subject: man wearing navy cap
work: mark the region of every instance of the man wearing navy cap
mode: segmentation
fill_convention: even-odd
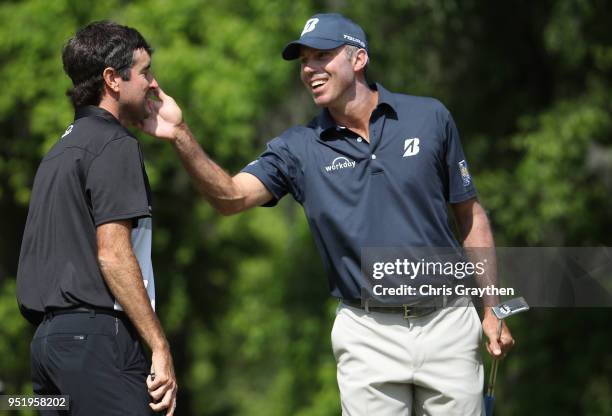
[[[273,206],[288,192],[302,205],[327,272],[331,295],[341,300],[332,332],[332,345],[337,364],[337,375],[344,415],[409,415],[413,407],[420,414],[445,415],[482,415],[483,367],[478,351],[481,337],[481,323],[468,297],[437,296],[427,306],[411,304],[400,307],[369,307],[362,297],[361,253],[369,247],[460,247],[448,224],[447,204],[451,205],[464,247],[495,247],[486,214],[479,204],[455,124],[448,110],[435,99],[391,93],[378,84],[368,85],[365,75],[368,59],[368,43],[364,32],[357,24],[338,14],[317,14],[307,21],[299,39],[287,45],[281,54],[285,60],[300,59],[302,80],[322,112],[307,125],[292,127],[268,143],[265,151],[235,176],[229,176],[205,154],[183,121],[181,111],[171,97],[156,89],[160,101],[150,103],[152,113],[142,126],[145,131],[171,142],[185,167],[209,202],[222,214],[231,215],[256,206]],[[501,357],[515,342],[505,324],[499,340],[496,333],[498,322],[490,309],[486,306],[482,326],[488,339],[487,348],[494,357]],[[484,303],[491,306],[498,299],[489,296]]]

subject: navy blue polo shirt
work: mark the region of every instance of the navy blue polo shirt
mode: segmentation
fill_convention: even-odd
[[[265,152],[242,170],[257,177],[274,196],[266,206],[273,206],[289,192],[303,207],[317,247],[328,273],[331,295],[342,299],[359,299],[361,291],[361,251],[368,247],[459,247],[449,225],[447,203],[460,203],[476,196],[476,189],[470,176],[457,129],[449,111],[436,99],[391,93],[378,84],[373,87],[379,91],[379,101],[370,118],[369,143],[351,130],[337,125],[326,108],[306,126],[294,126],[268,143]]]

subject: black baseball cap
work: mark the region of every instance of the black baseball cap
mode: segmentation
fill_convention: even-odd
[[[338,13],[323,13],[312,16],[306,23],[299,39],[286,45],[282,53],[282,57],[286,60],[293,60],[298,58],[300,54],[300,47],[305,46],[321,50],[327,50],[334,49],[344,44],[356,46],[367,50],[367,41],[365,33],[361,27],[349,19]]]

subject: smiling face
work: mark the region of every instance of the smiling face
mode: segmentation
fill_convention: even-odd
[[[301,69],[301,80],[312,95],[316,106],[332,107],[341,105],[350,99],[349,95],[356,81],[356,69],[353,57],[349,57],[345,52],[346,44],[335,49],[329,50],[320,50],[302,46],[300,55]]]
[[[151,57],[145,50],[141,49],[134,50],[133,64],[130,70],[130,75],[129,80],[120,79],[119,94],[119,111],[122,117],[134,124],[139,122],[147,117],[148,113],[146,99],[149,93],[158,85],[151,71]]]

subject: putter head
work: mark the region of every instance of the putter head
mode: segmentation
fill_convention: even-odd
[[[513,299],[506,301],[495,306],[492,309],[496,317],[500,320],[502,320],[508,317],[516,314],[521,312],[529,310],[529,306],[523,297],[518,297]]]

